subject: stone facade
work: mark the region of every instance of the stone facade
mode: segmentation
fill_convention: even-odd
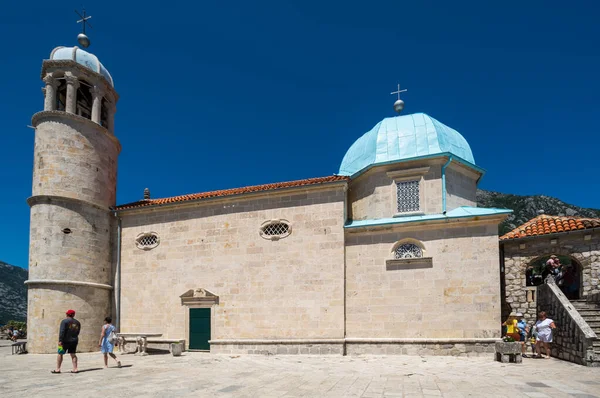
[[[212,339],[302,338],[327,339],[344,337],[344,215],[346,181],[317,189],[299,189],[236,199],[210,201],[183,208],[126,213],[122,214],[121,315],[121,332],[145,331],[162,333],[164,338],[186,338],[187,307],[181,305],[180,296],[189,289],[204,288],[219,297],[218,304],[212,307]],[[258,232],[264,221],[284,218],[292,225],[292,234],[278,241],[264,239]],[[136,248],[135,241],[138,234],[153,230],[160,236],[160,244],[154,249],[146,251]]]
[[[422,169],[426,170],[423,175],[418,174],[407,179],[420,180],[420,212],[424,214],[437,214],[442,213],[442,188],[441,169],[447,158],[406,162],[400,169],[397,165],[378,166],[371,169],[350,181],[348,196],[349,202],[349,218],[355,220],[378,219],[391,217],[397,214],[396,185],[392,174],[396,171],[414,170],[418,173]],[[447,212],[459,206],[476,206],[476,200],[475,196],[478,174],[455,162],[449,165],[446,170],[447,202]]]
[[[471,356],[489,354],[500,333],[500,298],[497,224],[505,217],[501,210],[447,212],[461,206],[475,206],[475,191],[482,171],[476,166],[453,158],[449,152],[439,152],[449,138],[453,139],[455,152],[472,159],[470,148],[461,135],[450,129],[427,131],[413,123],[404,125],[415,138],[401,143],[394,134],[388,134],[389,145],[419,145],[429,141],[428,151],[419,158],[398,157],[386,163],[367,165],[353,177],[337,176],[212,193],[159,200],[149,199],[115,208],[117,159],[121,147],[114,134],[115,93],[109,73],[97,64],[101,74],[78,62],[77,49],[60,49],[63,58],[44,62],[42,72],[45,88],[44,111],[34,115],[32,123],[36,128],[31,225],[29,300],[29,332],[31,352],[55,352],[59,322],[67,309],[74,309],[82,325],[80,351],[95,350],[101,320],[111,312],[121,333],[161,334],[163,340],[196,340],[195,348],[219,353],[282,354],[426,354]],[[394,249],[404,241],[414,245],[397,256],[409,255],[413,258],[394,258]]]
[[[477,182],[480,177],[478,174],[455,162],[453,162],[446,168],[447,212],[461,206],[468,206],[477,207],[476,193],[477,187]]]
[[[311,341],[306,343],[300,342],[292,342],[284,343],[277,341],[261,343],[254,343],[250,342],[243,344],[211,344],[211,353],[222,354],[246,354],[269,355],[344,355],[344,348],[343,339],[339,342],[324,341],[326,342]]]
[[[516,239],[501,241],[501,255],[503,259],[504,279],[504,288],[502,318],[506,319],[511,311],[522,312],[529,323],[537,319],[536,312],[537,305],[536,298],[537,291],[536,287],[526,287],[526,268],[540,257],[548,256],[553,254],[569,256],[581,266],[581,293],[582,299],[591,294],[600,292],[600,231],[581,230],[565,234],[554,234],[522,239]]]
[[[401,226],[375,231],[349,233],[346,240],[347,292],[347,337],[352,338],[494,338],[499,337],[500,307],[499,262],[496,250],[498,237],[496,221],[486,223],[457,223],[453,225],[444,224],[444,228],[420,226]],[[392,259],[395,244],[408,238],[421,242],[424,248],[424,257],[432,258],[432,264],[410,264],[388,267],[385,261]]]

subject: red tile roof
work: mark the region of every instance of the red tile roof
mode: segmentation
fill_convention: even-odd
[[[594,218],[573,217],[565,216],[559,216],[541,215],[532,219],[504,235],[500,237],[500,240],[518,239],[519,238],[551,234],[578,230],[582,230],[600,227],[600,219]]]
[[[333,175],[335,176],[312,178],[300,180],[244,187],[200,193],[184,195],[172,197],[156,199],[149,199],[121,205],[117,206],[115,210],[122,210],[152,206],[162,205],[195,200],[236,195],[242,194],[281,189],[330,183],[342,181],[348,181],[350,177]]]

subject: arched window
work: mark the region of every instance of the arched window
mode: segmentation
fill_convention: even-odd
[[[413,243],[405,243],[397,246],[394,251],[394,255],[395,259],[418,258],[423,258],[423,252],[422,248],[417,245]]]

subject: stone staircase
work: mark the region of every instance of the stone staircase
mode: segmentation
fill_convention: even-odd
[[[594,352],[600,358],[600,305],[592,302],[587,302],[584,298],[579,300],[571,300],[571,303],[581,316],[595,333],[599,338],[593,342]]]

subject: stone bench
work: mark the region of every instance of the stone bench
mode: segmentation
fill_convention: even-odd
[[[183,349],[185,349],[185,339],[171,339],[152,337],[146,338],[145,344],[169,344],[169,351],[173,352],[172,344],[181,344]],[[129,336],[119,336],[120,344],[120,348],[123,352],[128,353],[135,352],[139,350],[136,344],[136,351],[128,351],[125,344],[132,343],[138,344],[137,338]]]
[[[507,363],[511,362],[516,363],[522,363],[522,346],[520,342],[505,342],[501,341],[495,343],[495,360],[503,363]]]
[[[17,354],[23,354],[27,352],[26,347],[27,342],[17,342],[12,344],[12,355]]]
[[[147,344],[169,344],[169,351],[171,352],[173,351],[172,346],[174,344],[181,344],[183,349],[185,346],[185,339],[175,339],[155,338],[148,338],[147,342],[149,343]]]

